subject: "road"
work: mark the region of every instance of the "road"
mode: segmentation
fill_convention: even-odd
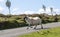
[[[12,29],[2,30],[0,30],[0,37],[18,37],[16,36],[24,34],[29,33],[40,30],[41,26],[39,25],[38,25],[36,30],[32,28],[28,29],[29,30],[25,29],[28,27],[24,27]],[[53,23],[43,24],[44,29],[46,29],[56,27],[60,27],[60,22],[55,22],[57,23]],[[34,26],[33,25],[33,27],[34,27]]]

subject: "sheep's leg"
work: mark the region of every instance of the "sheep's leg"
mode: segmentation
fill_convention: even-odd
[[[33,24],[30,24],[30,28],[34,28],[31,26]]]
[[[30,26],[30,23],[27,28],[28,30]]]
[[[34,28],[32,26],[29,28]]]
[[[29,27],[26,28],[29,29]]]
[[[43,29],[42,21],[41,20],[39,24],[41,25],[41,29]]]
[[[43,29],[43,26],[41,22],[41,29]]]
[[[37,25],[35,25],[34,29],[36,29]]]

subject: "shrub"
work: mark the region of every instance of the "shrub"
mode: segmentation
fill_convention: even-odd
[[[7,21],[3,21],[5,22],[0,22],[0,31],[2,29],[6,29],[15,28],[19,27],[19,23],[18,25],[17,21],[11,21],[13,22]]]
[[[26,26],[29,25],[24,22],[25,21],[16,20],[10,20],[6,21],[0,22],[0,30],[5,29],[15,28],[20,27]]]

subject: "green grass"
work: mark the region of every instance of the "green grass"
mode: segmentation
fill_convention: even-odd
[[[56,28],[55,28],[42,30],[35,32],[28,34],[22,35],[17,37],[60,37],[60,27]]]

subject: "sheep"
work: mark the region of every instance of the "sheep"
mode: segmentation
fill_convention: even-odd
[[[41,29],[43,29],[42,22],[42,20],[38,17],[31,17],[25,16],[24,19],[27,23],[28,25],[27,29],[29,29],[30,26],[32,29],[31,25],[35,25],[34,29],[36,29],[36,28],[38,24],[41,25]]]

